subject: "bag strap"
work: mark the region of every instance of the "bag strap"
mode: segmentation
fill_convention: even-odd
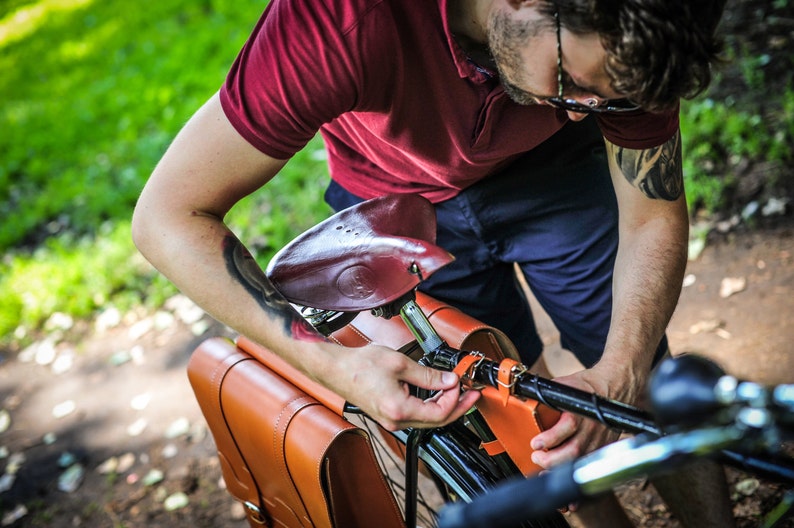
[[[273,352],[244,336],[239,336],[236,340],[236,345],[282,377],[318,401],[324,406],[330,409],[340,416],[344,415],[345,400],[329,389],[312,380]]]

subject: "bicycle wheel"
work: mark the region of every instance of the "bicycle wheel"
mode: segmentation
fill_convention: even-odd
[[[420,468],[416,499],[416,526],[424,528],[436,527],[437,510],[449,502],[462,501],[469,502],[476,496],[485,492],[503,478],[501,471],[491,458],[480,448],[480,439],[462,423],[456,422],[443,428],[428,430],[422,438],[419,449]],[[365,416],[358,415],[350,419],[368,432],[381,469],[405,516],[407,500],[413,499],[406,496],[405,481],[406,465],[405,456],[408,433],[404,431],[389,433]],[[545,519],[528,521],[523,525],[527,528],[568,528],[569,524],[561,514],[557,513]]]

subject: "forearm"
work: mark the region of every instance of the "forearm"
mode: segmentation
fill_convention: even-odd
[[[603,357],[599,366],[603,372],[610,372],[617,381],[623,376],[623,386],[642,388],[651,366],[652,359],[675,308],[679,295],[686,264],[688,232],[688,216],[683,187],[680,134],[676,133],[668,142],[656,148],[641,150],[625,149],[607,142],[607,152],[620,209],[619,247],[614,270],[612,320]]]
[[[312,378],[363,410],[387,429],[395,430],[410,427],[440,426],[459,418],[476,400],[479,394],[474,390],[460,396],[457,376],[421,366],[403,354],[375,345],[359,348],[347,348],[324,340],[275,289],[251,256],[219,220],[200,216],[185,229],[153,222],[150,227],[158,226],[154,232],[140,223],[136,241],[144,254],[183,291],[219,320],[267,347]],[[410,395],[407,388],[410,384],[438,392],[438,397],[424,401]]]
[[[271,158],[254,149],[236,131],[227,120],[216,94],[199,110],[177,136],[154,171],[141,194],[133,218],[133,236],[140,251],[152,264],[182,291],[218,320],[270,348],[297,367],[311,375],[300,360],[313,355],[307,352],[321,345],[319,336],[309,329],[297,313],[274,289],[254,260],[221,219],[238,200],[262,186],[282,168],[285,161]],[[322,363],[323,355],[319,355],[318,363]]]
[[[642,379],[650,370],[652,359],[677,304],[686,264],[687,238],[688,225],[685,216],[674,218],[662,218],[652,221],[628,234],[622,235],[614,270],[612,320],[602,361],[604,365],[614,369],[631,368],[634,379]]]
[[[178,214],[168,210],[147,210],[148,202],[144,196],[139,204],[135,225],[135,240],[142,254],[165,276],[213,317],[237,331],[270,348],[291,363],[313,377],[309,367],[322,363],[323,355],[308,365],[301,364],[301,360],[314,356],[311,351],[322,339],[274,288],[245,247],[218,218],[207,214],[192,213]]]

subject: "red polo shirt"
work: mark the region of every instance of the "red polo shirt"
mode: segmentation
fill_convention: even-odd
[[[278,159],[290,158],[320,130],[327,146],[331,176],[350,192],[365,199],[393,192],[418,192],[434,202],[447,199],[546,140],[567,122],[566,112],[544,105],[520,106],[509,100],[494,74],[473,64],[453,39],[446,16],[447,0],[272,0],[236,60],[220,93],[225,113],[238,132],[263,153]],[[644,148],[661,145],[678,129],[678,112],[663,114],[604,115],[597,117],[603,133],[612,143],[631,148]]]

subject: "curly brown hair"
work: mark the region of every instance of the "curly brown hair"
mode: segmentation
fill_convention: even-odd
[[[598,33],[607,52],[606,67],[614,89],[649,111],[661,111],[675,106],[681,98],[691,98],[705,90],[711,81],[711,65],[716,62],[723,47],[723,40],[715,34],[726,0],[554,0],[542,3],[540,9],[551,17],[557,11],[562,26],[576,34]]]

